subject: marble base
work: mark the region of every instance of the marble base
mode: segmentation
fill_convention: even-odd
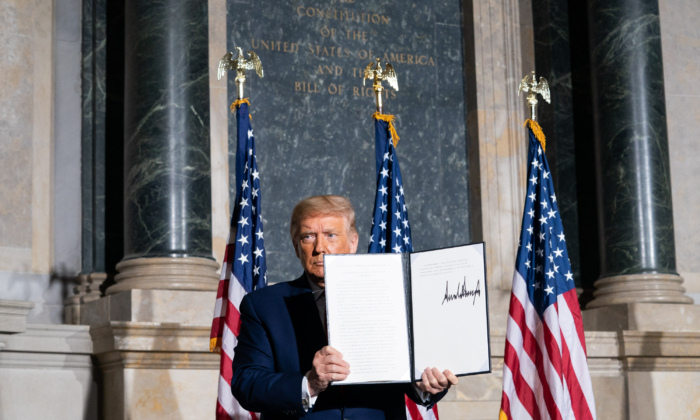
[[[106,420],[179,418],[184,419],[196,419],[213,418],[216,404],[220,356],[209,352],[210,325],[186,326],[175,323],[129,322],[112,321],[107,325],[91,328],[94,350],[102,376],[101,388],[103,395],[102,413]]]
[[[662,303],[672,303],[693,304],[693,299],[685,295],[685,290],[681,285],[684,279],[678,275],[658,274],[634,274],[608,277],[600,279],[595,282],[594,300],[587,304],[587,308],[595,308],[610,305],[639,302]]]
[[[112,321],[141,322],[160,322],[190,325],[210,325],[216,298],[216,292],[172,290],[143,290],[135,289],[124,292],[113,294],[100,299],[81,305],[81,316],[80,323],[84,325],[100,326],[108,324]]]
[[[92,345],[88,326],[35,324],[28,324],[24,333],[8,335],[0,334],[0,419],[35,419],[46,418],[62,420],[89,419],[97,419],[97,384],[93,378]]]
[[[186,257],[182,258],[139,258],[120,262],[116,267],[119,273],[115,278],[116,284],[107,289],[106,294],[109,295],[134,289],[190,290],[201,291],[216,291],[218,287],[219,277],[217,273],[219,266],[214,260],[194,257]]]

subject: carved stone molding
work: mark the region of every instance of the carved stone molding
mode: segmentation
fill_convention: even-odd
[[[76,278],[77,285],[73,288],[74,295],[64,300],[64,322],[67,324],[80,324],[80,305],[86,303],[99,299],[101,295],[100,287],[107,278],[107,273],[91,273],[89,274],[79,274]]]
[[[218,264],[213,260],[194,257],[185,257],[183,258],[141,258],[123,261],[116,266],[119,273],[115,278],[116,284],[107,289],[106,294],[110,295],[116,293],[134,289],[194,290],[203,291],[216,291],[218,287],[219,275],[217,274]]]
[[[34,307],[36,303],[28,301],[8,300],[0,299],[0,333],[18,333],[26,331],[26,319],[29,313]]]
[[[595,299],[588,304],[586,308],[594,308],[611,305],[638,302],[661,303],[674,303],[693,304],[693,299],[685,295],[685,290],[681,285],[684,279],[678,275],[662,274],[634,274],[608,277],[600,279],[595,282],[596,290],[593,295]]]

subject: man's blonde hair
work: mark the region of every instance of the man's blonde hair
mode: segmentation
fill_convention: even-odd
[[[310,216],[317,215],[340,215],[344,217],[348,223],[348,233],[357,234],[355,219],[355,212],[351,203],[346,197],[335,195],[322,195],[309,197],[299,202],[293,209],[290,226],[290,237],[294,243],[299,232],[301,221]]]

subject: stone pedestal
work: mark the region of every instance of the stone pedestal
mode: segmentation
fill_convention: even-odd
[[[598,418],[613,419],[667,419],[692,418],[697,413],[700,390],[700,306],[694,305],[672,304],[631,303],[613,305],[582,311],[588,351],[588,361],[594,387]]]
[[[103,377],[103,399],[102,414],[106,420],[134,418],[143,419],[185,418],[214,418],[215,412],[220,360],[219,355],[209,352],[209,326],[188,326],[177,323],[111,321],[103,326],[94,326],[90,329],[98,365]]]
[[[152,323],[151,322],[201,326],[207,328],[211,327],[213,309],[216,298],[216,292],[189,291],[177,290],[149,290],[135,289],[124,292],[109,295],[101,299],[83,305],[81,312],[81,324],[99,327],[106,325],[113,321],[143,323]]]

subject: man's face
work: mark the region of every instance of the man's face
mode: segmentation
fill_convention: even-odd
[[[296,254],[309,278],[320,286],[325,288],[324,279],[323,254],[346,254],[355,253],[358,245],[358,235],[348,231],[348,222],[342,215],[312,215],[302,220],[298,235],[293,241]]]

